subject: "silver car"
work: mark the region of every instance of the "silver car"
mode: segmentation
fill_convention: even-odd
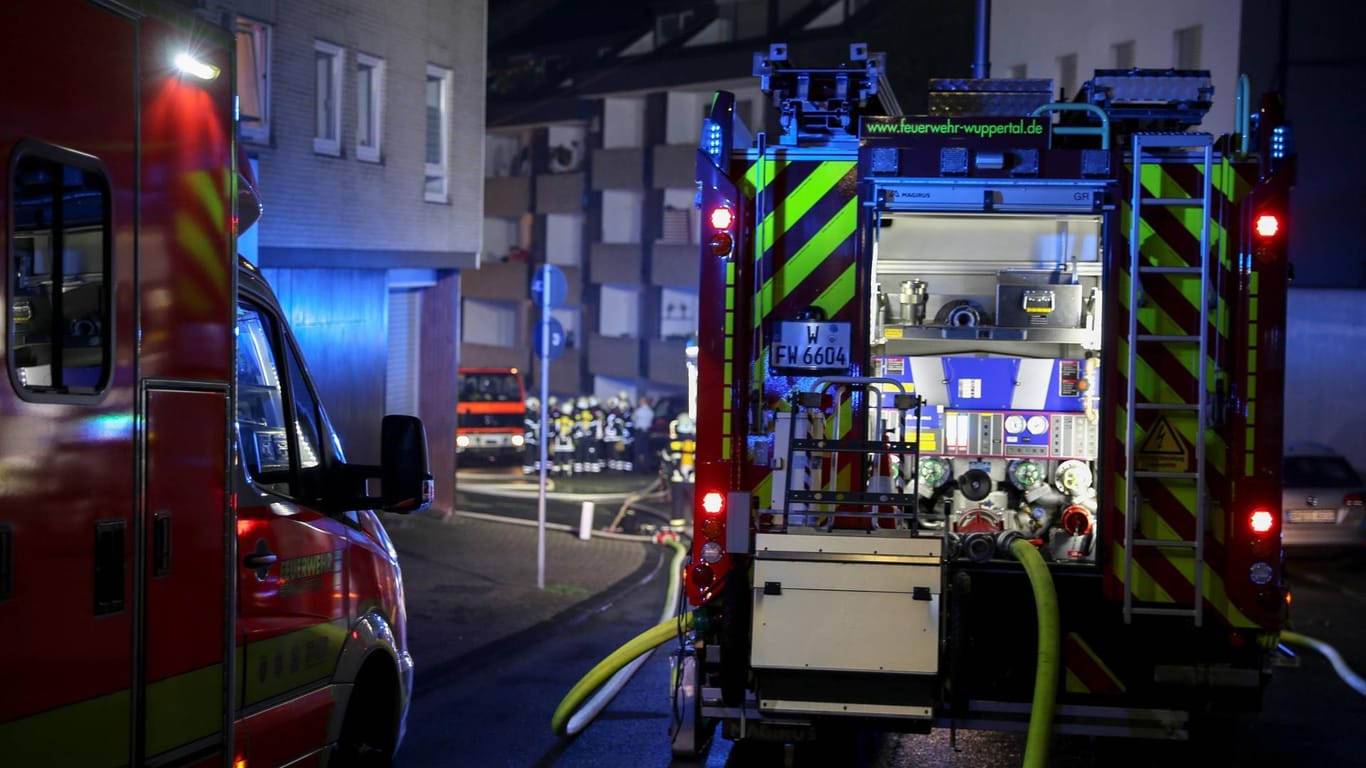
[[[1306,548],[1366,548],[1366,508],[1362,505],[1366,494],[1366,484],[1345,458],[1324,446],[1307,446],[1290,449],[1284,456],[1282,505],[1284,514],[1282,543],[1287,550]]]

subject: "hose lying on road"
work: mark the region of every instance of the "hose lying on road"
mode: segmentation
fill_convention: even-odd
[[[693,616],[692,612],[685,613],[681,620],[673,613],[678,598],[682,562],[688,551],[676,538],[663,536],[659,539],[676,551],[670,566],[670,581],[664,610],[660,623],[629,641],[600,662],[573,686],[553,713],[551,723],[553,732],[560,737],[576,735],[590,724],[596,717],[617,695],[656,647],[690,629]]]
[[[1310,648],[1318,652],[1328,660],[1337,674],[1349,687],[1362,696],[1366,696],[1366,680],[1354,672],[1343,659],[1337,650],[1323,641],[1295,632],[1284,629],[1280,634],[1280,641]]]

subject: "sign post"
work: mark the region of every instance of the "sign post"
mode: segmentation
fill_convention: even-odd
[[[540,360],[539,443],[538,537],[537,542],[537,588],[543,590],[545,583],[545,551],[546,505],[549,432],[547,420],[548,396],[548,366],[563,350],[564,334],[559,322],[550,315],[550,307],[562,304],[565,298],[567,286],[563,271],[549,263],[542,265],[533,273],[530,286],[531,299],[541,308],[541,320],[533,340],[534,352]]]

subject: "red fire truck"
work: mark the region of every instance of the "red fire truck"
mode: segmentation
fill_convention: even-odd
[[[1236,132],[1218,137],[1195,130],[1213,98],[1208,71],[1100,70],[1074,102],[1053,104],[1051,80],[934,80],[926,116],[860,116],[877,93],[885,59],[855,45],[849,63],[821,70],[789,67],[784,45],[755,56],[755,72],[781,112],[778,140],[751,133],[734,117],[734,96],[718,91],[703,125],[697,165],[702,225],[695,532],[685,580],[694,615],[680,666],[674,748],[690,751],[719,720],[729,738],[799,740],[852,723],[921,732],[935,727],[1017,729],[1047,713],[1048,732],[1185,739],[1212,713],[1258,708],[1286,614],[1279,485],[1287,265],[1284,222],[1293,165],[1274,98],[1254,113],[1242,84]],[[1044,608],[1054,609],[1055,639],[1042,638]]]
[[[414,417],[384,417],[380,466],[348,465],[277,301],[260,273],[234,254],[237,228],[249,227],[261,210],[235,151],[233,38],[223,30],[154,3],[54,1],[5,5],[0,14],[0,58],[12,76],[1,97],[0,154],[6,167],[1,188],[5,383],[0,392],[0,622],[7,628],[0,660],[0,760],[9,765],[337,765],[394,750],[402,737],[413,667],[406,647],[403,591],[396,554],[374,509],[417,512],[431,500],[425,433]]]
[[[522,457],[525,451],[527,405],[522,373],[516,368],[487,368],[463,367],[458,369],[457,438],[457,453],[466,458],[477,457],[491,461],[501,458]]]

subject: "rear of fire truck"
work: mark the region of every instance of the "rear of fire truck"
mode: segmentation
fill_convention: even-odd
[[[1280,550],[1279,451],[1287,267],[1283,227],[1291,170],[1274,101],[1254,114],[1243,92],[1235,133],[1217,137],[1197,129],[1213,95],[1208,71],[1099,71],[1074,103],[1054,104],[1048,80],[932,81],[929,116],[861,117],[883,78],[883,57],[855,44],[848,63],[829,69],[792,69],[782,45],[755,56],[755,73],[782,113],[776,142],[738,123],[731,93],[717,92],[703,127],[697,170],[702,220],[695,537],[686,577],[696,622],[679,662],[677,752],[700,746],[718,720],[729,738],[804,740],[831,726],[1021,729],[1030,721],[1036,678],[1057,683],[1052,732],[1186,739],[1203,714],[1258,709],[1285,609]],[[1042,558],[1059,618],[1056,650],[1035,637],[1038,594],[1013,542],[1023,539]]]

